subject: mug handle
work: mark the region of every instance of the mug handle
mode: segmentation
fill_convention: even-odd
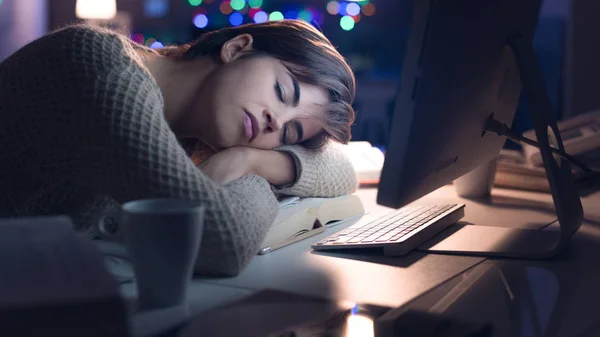
[[[117,242],[123,243],[123,232],[122,211],[118,208],[111,208],[100,211],[93,224],[95,226],[96,232],[101,240]]]

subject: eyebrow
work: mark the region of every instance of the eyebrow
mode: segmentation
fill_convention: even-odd
[[[301,95],[299,83],[297,79],[295,77],[291,72],[288,72],[292,80],[294,91],[293,106],[296,107],[298,106],[300,99],[300,95]]]

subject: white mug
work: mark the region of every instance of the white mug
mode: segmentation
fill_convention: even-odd
[[[148,310],[181,305],[185,303],[188,289],[188,284],[192,277],[193,268],[200,246],[203,231],[204,207],[199,201],[168,199],[149,199],[127,202],[118,209],[105,210],[96,225],[102,239],[121,242],[126,246],[128,254],[132,261],[138,290],[138,310]]]

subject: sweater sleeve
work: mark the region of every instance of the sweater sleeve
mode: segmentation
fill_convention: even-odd
[[[308,149],[298,145],[280,147],[276,150],[288,153],[293,157],[296,167],[296,174],[297,178],[295,182],[288,186],[273,187],[274,192],[279,195],[290,195],[302,197],[335,197],[352,193],[358,188],[358,181],[356,173],[349,159],[340,149],[335,147],[334,144],[328,144],[320,149]]]
[[[163,116],[163,101],[158,86],[152,77],[139,64],[124,56],[123,48],[109,37],[90,30],[75,30],[66,42],[79,53],[66,58],[46,53],[44,78],[35,77],[39,84],[34,90],[39,95],[60,97],[60,104],[36,113],[45,115],[43,121],[31,126],[31,133],[35,134],[38,140],[32,149],[28,168],[37,174],[53,180],[69,179],[80,185],[111,196],[121,203],[131,200],[145,198],[175,198],[200,200],[206,208],[203,236],[195,270],[198,274],[237,275],[256,253],[277,212],[277,202],[267,181],[257,176],[248,176],[223,187],[216,184],[195,167],[179,144]],[[78,46],[85,41],[87,46]]]

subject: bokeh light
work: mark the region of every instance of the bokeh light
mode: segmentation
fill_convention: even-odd
[[[219,8],[221,12],[222,13],[226,15],[232,14],[233,10],[229,1],[225,1],[220,4]]]
[[[289,10],[284,13],[284,18],[289,19],[297,19],[299,18],[299,14],[298,11],[294,10]]]
[[[250,8],[249,12],[248,13],[249,17],[253,19],[254,19],[256,13],[259,13],[257,12],[262,11],[258,8]]]
[[[248,0],[248,5],[252,8],[260,8],[263,4],[263,0]]]
[[[255,23],[262,23],[268,21],[269,17],[267,13],[263,11],[259,11],[254,15],[254,19]]]
[[[155,38],[151,37],[149,38],[145,41],[144,45],[149,46],[153,43],[157,41]]]
[[[362,18],[361,14],[357,14],[359,15],[353,16],[353,18],[355,22],[356,23],[360,22],[361,18]]]
[[[193,6],[200,6],[198,5],[202,4],[202,0],[188,0],[189,4]]]
[[[366,16],[370,16],[374,15],[376,11],[376,6],[371,3],[366,3],[362,8],[362,13]]]
[[[298,17],[298,18],[307,22],[311,22],[313,19],[313,13],[307,10],[303,10],[299,12]]]
[[[133,34],[131,39],[135,42],[140,44],[144,44],[145,38],[143,34],[137,33],[138,34]]]
[[[330,1],[327,5],[327,12],[332,15],[336,15],[339,13],[340,5],[338,1]]]
[[[242,10],[245,6],[246,5],[245,0],[231,0],[230,5],[233,10],[238,10],[236,11]]]
[[[343,30],[348,31],[352,30],[354,28],[355,24],[355,23],[354,19],[350,16],[346,16],[348,15],[344,16],[340,19],[340,25]]]
[[[273,11],[269,16],[269,21],[279,21],[284,19],[284,15],[279,11]]]
[[[359,5],[356,3],[349,3],[346,7],[346,11],[348,15],[355,16],[359,14],[361,10],[360,5]]]
[[[163,17],[167,15],[169,11],[169,0],[146,0],[144,3],[144,10],[145,14],[149,17]],[[1,5],[2,0],[0,0]]]
[[[163,48],[164,46],[161,42],[157,41],[153,42],[150,46],[150,48],[156,49],[159,48]]]
[[[194,17],[194,25],[199,28],[205,28],[208,24],[208,17],[204,14],[199,14]]]
[[[348,15],[347,10],[348,2],[342,2],[339,4],[339,8],[338,13],[343,16],[344,16]]]
[[[234,12],[236,13],[232,13],[229,18],[229,21],[232,26],[238,26],[242,24],[244,19],[242,14],[240,13]]]

